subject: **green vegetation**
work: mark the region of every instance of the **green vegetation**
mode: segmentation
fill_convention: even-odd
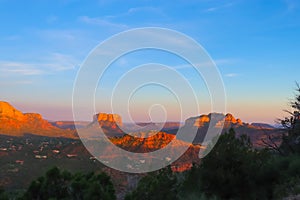
[[[199,166],[195,166],[187,177],[183,185],[185,196],[197,192],[205,193],[209,197],[216,196],[222,199],[264,199],[272,199],[270,182],[272,178],[272,174],[270,178],[266,172],[268,167],[268,162],[264,162],[269,158],[266,152],[253,149],[249,139],[244,135],[237,138],[233,129],[230,129],[229,132],[221,136],[212,151],[204,158]]]
[[[22,199],[26,199],[30,200],[37,199],[74,199],[78,200],[85,199],[91,199],[112,200],[116,199],[115,192],[109,176],[103,173],[97,175],[93,173],[83,174],[80,173],[72,174],[66,171],[61,172],[56,166],[48,171],[45,176],[40,177],[36,180],[32,182]]]
[[[282,143],[275,148],[263,149],[258,150],[253,147],[248,137],[244,135],[236,136],[234,129],[229,129],[229,131],[221,135],[213,148],[206,157],[202,159],[200,164],[193,166],[191,170],[180,173],[173,173],[170,167],[149,174],[141,179],[135,189],[126,195],[125,200],[173,200],[216,199],[243,199],[247,200],[262,199],[280,199],[291,196],[300,194],[300,87],[298,86],[296,98],[291,104],[292,111],[289,111],[290,116],[280,121],[282,125],[286,128],[287,133],[282,135]],[[61,171],[56,166],[43,176],[32,182],[30,186],[20,199],[100,199],[107,200],[116,199],[114,188],[110,180],[110,177],[103,173],[99,174],[90,173],[86,174],[79,173],[73,174],[66,171]],[[0,199],[8,199],[10,195],[0,188]]]
[[[6,193],[3,188],[0,187],[0,200],[7,200],[8,198],[8,197]]]
[[[300,194],[300,158],[297,154],[283,157],[264,150],[259,150],[253,149],[248,137],[244,136],[236,137],[234,129],[230,129],[228,133],[221,135],[217,143],[210,153],[203,159],[200,165],[194,165],[190,171],[183,173],[173,173],[168,169],[161,170],[155,173],[152,173],[141,179],[136,189],[126,196],[126,200],[145,199],[145,200],[152,199],[158,200],[163,199],[247,199],[279,199],[291,195]]]
[[[244,135],[237,137],[234,130],[230,129],[228,133],[221,135],[215,146],[207,156],[201,160],[201,165],[194,165],[190,171],[179,174],[174,174],[161,170],[154,175],[149,175],[142,179],[135,190],[127,196],[127,200],[136,199],[152,199],[147,196],[152,194],[155,199],[168,199],[165,195],[167,189],[172,199],[250,199],[281,199],[284,197],[300,194],[300,92],[300,88],[297,83],[297,94],[294,101],[291,102],[292,111],[286,111],[291,115],[280,121],[283,126],[287,129],[287,134],[283,134],[281,139],[282,141],[281,145],[276,146],[277,151],[270,151],[270,149],[264,149],[258,150],[253,148],[248,137]]]
[[[129,194],[125,197],[125,200],[141,200],[139,199],[148,200],[153,200],[151,199],[160,200],[174,200],[178,194],[178,192],[177,188],[179,187],[177,178],[174,173],[173,174],[170,167],[159,170],[159,172],[154,172],[150,173],[145,177],[142,178],[139,183],[136,189]]]
[[[281,125],[288,130],[288,134],[282,136],[282,143],[280,147],[280,150],[285,154],[299,154],[300,152],[300,87],[298,83],[297,84],[297,90],[296,88],[297,95],[296,93],[294,100],[290,101],[291,109],[292,110],[286,110],[286,111],[289,115],[290,116],[283,118],[285,119],[280,120]]]

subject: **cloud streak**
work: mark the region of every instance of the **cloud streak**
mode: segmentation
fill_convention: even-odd
[[[127,25],[119,23],[115,23],[108,20],[104,18],[98,17],[93,18],[88,16],[81,16],[77,19],[81,22],[88,24],[96,25],[101,26],[115,28],[121,29],[125,29],[130,28]]]
[[[1,76],[21,75],[24,76],[31,76],[47,74],[51,74],[58,71],[73,70],[77,64],[78,62],[71,56],[58,53],[54,53],[42,60],[34,62],[9,61],[0,61],[0,68]]]
[[[234,5],[234,3],[233,2],[229,2],[227,3],[222,5],[216,6],[211,7],[204,10],[204,12],[212,12],[227,8],[228,8]]]
[[[231,78],[239,76],[239,74],[235,73],[230,73],[226,74],[223,76],[227,77]]]

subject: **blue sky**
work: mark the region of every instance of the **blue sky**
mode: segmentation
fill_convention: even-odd
[[[244,121],[252,122],[259,121],[273,123],[275,118],[285,116],[282,110],[288,108],[288,99],[294,96],[295,81],[299,81],[300,41],[300,2],[296,0],[276,0],[262,1],[234,0],[230,1],[212,0],[178,0],[170,1],[130,0],[126,1],[116,0],[83,1],[71,0],[51,1],[46,0],[38,1],[26,1],[0,0],[0,18],[1,22],[0,41],[0,76],[1,100],[10,102],[19,109],[25,112],[39,112],[46,118],[51,120],[72,119],[72,93],[74,80],[81,64],[90,51],[98,44],[112,35],[133,28],[153,26],[173,29],[192,37],[204,47],[216,63],[221,73],[226,90],[227,98],[227,110]],[[122,66],[130,67],[135,65],[153,61],[176,65],[183,64],[160,52],[150,52],[145,56],[138,54],[119,59],[112,70],[112,74],[122,73],[117,67]],[[183,68],[181,72],[187,76],[195,88],[203,89],[201,81],[196,82],[192,71]],[[153,94],[152,97],[161,93],[153,88],[139,94]],[[109,73],[104,80],[108,89],[114,85],[110,81]],[[206,105],[207,97],[203,97],[203,114],[210,111]],[[106,106],[99,103],[98,111],[109,111]],[[148,120],[145,116],[136,115],[138,120]],[[101,103],[102,94],[96,96]]]

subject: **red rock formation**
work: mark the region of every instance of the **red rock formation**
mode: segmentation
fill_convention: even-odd
[[[237,124],[242,125],[243,123],[241,119],[237,119],[236,122],[237,120]]]
[[[171,144],[176,146],[173,147],[179,147],[185,145],[191,145],[189,144],[184,142],[176,139],[176,135],[168,134],[164,132],[159,132],[151,131],[149,132],[141,132],[135,133],[135,135],[134,136],[130,135],[126,135],[122,137],[118,138],[111,138],[112,143],[125,149],[129,151],[142,153],[154,151],[162,148],[169,144],[173,139],[175,143]]]
[[[93,117],[94,121],[103,122],[116,123],[120,126],[122,126],[122,119],[120,115],[116,114],[109,114],[103,113],[99,113],[97,114]]]
[[[225,115],[225,122],[229,122],[234,124],[238,122],[237,121],[233,116],[233,115],[229,113]]]
[[[218,118],[214,119],[214,123],[215,127],[221,127],[224,125],[225,129],[226,127],[230,127],[232,125],[241,125],[244,123],[239,119],[235,119],[233,115],[229,113],[225,115],[225,116],[221,114],[217,114],[217,117]],[[208,114],[210,115],[202,115],[198,117],[193,117],[186,120],[185,125],[188,126],[192,126],[200,128],[205,126],[209,124],[211,120],[212,114]],[[225,121],[221,120],[225,118]],[[221,115],[225,117],[220,117]]]
[[[16,109],[7,102],[0,102],[0,134],[12,135],[17,136],[21,136],[27,133],[39,135],[49,136],[64,137],[74,137],[74,132],[65,131],[51,125],[48,121],[44,120],[40,114],[34,113],[26,113],[24,114]]]
[[[116,114],[109,114],[103,113],[99,113],[95,115],[94,115],[93,119],[93,123],[98,122],[101,127],[103,127],[115,130],[120,129],[118,128],[122,126],[122,119],[120,115]]]
[[[210,122],[210,117],[207,115],[202,115],[198,117],[193,117],[188,119],[185,121],[185,125],[193,126],[198,127],[203,127],[205,124]]]

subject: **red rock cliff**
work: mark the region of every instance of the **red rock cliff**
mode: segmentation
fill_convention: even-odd
[[[65,131],[51,125],[48,121],[43,119],[41,115],[36,113],[26,113],[24,114],[6,102],[0,101],[0,134],[3,134],[17,136],[21,136],[27,133],[38,135],[64,137],[74,137],[74,133],[72,132]]]

